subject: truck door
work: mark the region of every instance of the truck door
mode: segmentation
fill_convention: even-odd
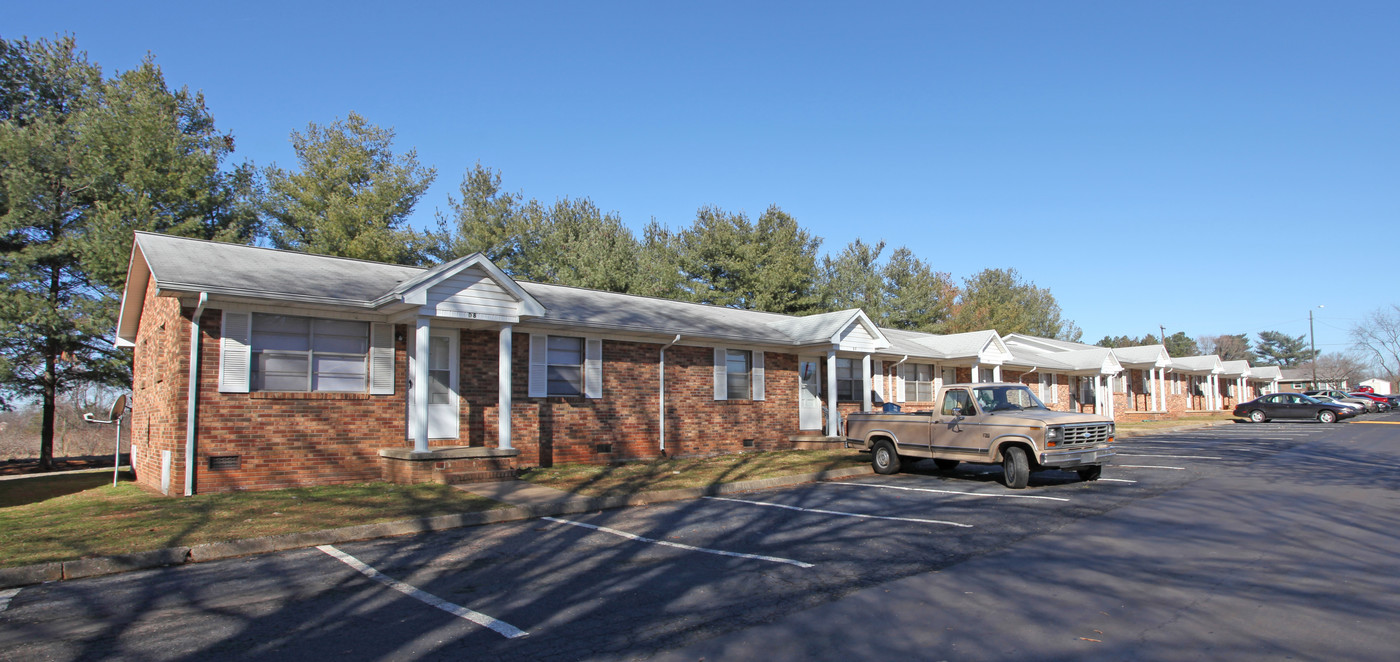
[[[988,440],[983,437],[984,428],[970,392],[962,388],[945,389],[938,409],[935,413],[929,435],[931,448],[935,452],[963,452],[983,456],[987,455]],[[961,416],[954,413],[955,409],[960,410]]]

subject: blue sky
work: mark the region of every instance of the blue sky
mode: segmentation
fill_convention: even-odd
[[[1306,335],[1309,309],[1315,311],[1318,349],[1344,351],[1349,328],[1371,311],[1400,300],[1394,280],[1400,196],[1400,2],[966,2],[858,3],[656,2],[326,3],[71,2],[11,3],[0,20],[0,37],[70,34],[107,73],[134,67],[150,51],[172,85],[202,90],[221,130],[235,134],[238,160],[294,167],[288,133],[311,122],[330,123],[352,110],[397,131],[399,150],[413,149],[440,174],[413,216],[416,226],[430,225],[468,168],[478,162],[501,172],[506,188],[535,198],[589,197],[637,231],[653,217],[674,228],[688,225],[703,204],[756,215],[776,203],[837,252],[856,237],[906,246],[959,281],[987,267],[1012,267],[1053,294],[1090,343],[1106,335],[1186,332],[1194,336],[1271,330]]]

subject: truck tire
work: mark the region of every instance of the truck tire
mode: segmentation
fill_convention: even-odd
[[[938,469],[947,471],[955,469],[960,464],[960,460],[946,459],[935,459],[934,463]]]
[[[881,440],[875,444],[872,450],[872,468],[878,474],[887,475],[899,473],[901,466],[901,460],[890,440]]]
[[[1002,463],[1004,474],[1004,482],[1007,487],[1013,489],[1021,489],[1027,486],[1030,473],[1028,461],[1024,449],[1018,446],[1013,446],[1002,450],[1003,459]]]
[[[1338,419],[1336,413],[1330,410],[1323,410],[1318,413],[1317,419],[1320,423],[1335,423]]]
[[[1093,465],[1095,466],[1084,467],[1077,469],[1076,472],[1082,481],[1095,481],[1100,478],[1102,471],[1102,465]]]

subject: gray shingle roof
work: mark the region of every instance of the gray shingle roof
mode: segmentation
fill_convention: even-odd
[[[136,242],[157,282],[163,289],[371,309],[388,295],[399,294],[430,279],[457,261],[429,269],[137,232]],[[545,307],[545,314],[535,321],[581,327],[740,341],[764,344],[797,345],[825,343],[861,315],[857,309],[800,317],[546,284],[518,281],[519,285]]]

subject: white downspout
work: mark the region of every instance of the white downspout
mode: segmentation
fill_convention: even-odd
[[[190,364],[188,386],[185,455],[185,479],[184,496],[193,496],[194,490],[195,448],[199,378],[199,370],[201,327],[200,321],[208,300],[208,292],[201,292],[192,318],[190,352]]]
[[[665,364],[666,350],[677,343],[682,337],[678,333],[671,342],[661,347],[660,352],[659,371],[659,450],[664,456],[666,449],[666,420],[665,377]]]

